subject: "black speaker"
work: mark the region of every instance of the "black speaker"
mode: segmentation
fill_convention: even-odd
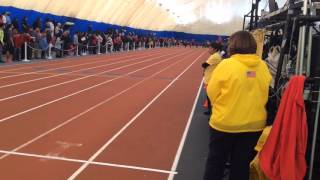
[[[320,77],[320,35],[314,35],[313,37],[312,48],[311,59],[311,63],[310,76],[313,77]]]

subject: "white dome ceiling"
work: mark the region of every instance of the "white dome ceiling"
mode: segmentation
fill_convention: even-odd
[[[252,0],[40,0],[1,0],[0,5],[5,6],[11,6],[24,9],[33,10],[56,15],[60,15],[101,22],[142,29],[155,30],[179,31],[198,34],[205,34],[228,35],[235,31],[242,29],[243,16],[249,12],[251,8],[251,4]],[[267,0],[261,0],[260,7],[263,8],[267,6]],[[282,6],[285,0],[278,0],[279,5]]]

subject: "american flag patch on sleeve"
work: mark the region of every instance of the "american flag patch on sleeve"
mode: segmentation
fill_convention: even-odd
[[[255,78],[256,76],[256,72],[254,71],[247,71],[247,77],[250,78]]]

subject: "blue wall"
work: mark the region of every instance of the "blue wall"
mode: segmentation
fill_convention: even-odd
[[[20,23],[24,16],[28,17],[28,25],[32,25],[34,21],[38,18],[42,19],[43,26],[44,26],[44,22],[46,18],[48,18],[61,23],[68,22],[66,21],[75,23],[75,26],[71,28],[71,33],[78,31],[84,32],[88,30],[88,26],[91,25],[94,31],[98,30],[104,32],[111,28],[114,29],[125,29],[129,32],[135,32],[136,34],[143,35],[150,34],[150,33],[154,34],[158,37],[172,38],[173,37],[177,39],[190,40],[194,39],[198,42],[203,42],[208,40],[211,41],[215,41],[220,37],[215,35],[204,35],[185,33],[181,32],[165,31],[154,31],[139,29],[128,27],[123,27],[116,25],[109,24],[98,22],[85,20],[69,17],[62,16],[58,16],[47,13],[41,13],[36,11],[30,10],[26,10],[13,7],[0,6],[0,14],[7,11],[11,12],[11,20],[16,17]],[[221,36],[224,40],[228,36]]]

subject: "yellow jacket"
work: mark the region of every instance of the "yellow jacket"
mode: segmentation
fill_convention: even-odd
[[[0,28],[0,46],[1,44],[4,45],[4,32],[2,28]]]
[[[207,88],[207,93],[212,103],[212,115],[209,122],[211,127],[220,131],[233,133],[244,132],[253,132],[262,131],[266,123],[266,113],[265,106],[267,102],[269,86],[271,79],[271,75],[266,64],[256,55],[246,54],[247,55],[237,54],[232,56],[232,57],[221,62],[214,71]]]
[[[208,84],[211,78],[211,75],[213,71],[222,60],[222,58],[218,52],[215,53],[209,57],[210,58],[206,61],[210,66],[207,67],[204,72],[204,84]]]

